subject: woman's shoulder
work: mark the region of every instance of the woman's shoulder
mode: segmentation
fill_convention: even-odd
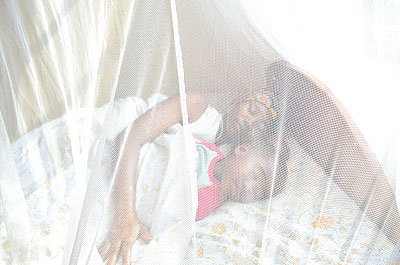
[[[191,123],[195,122],[202,117],[207,110],[208,110],[208,106],[206,101],[201,91],[192,90],[186,92],[186,103],[189,121]]]
[[[189,124],[189,128],[192,133],[196,139],[207,142],[215,143],[216,136],[218,132],[220,125],[222,121],[222,115],[214,108],[210,106],[206,106],[205,110],[199,118],[195,121]]]

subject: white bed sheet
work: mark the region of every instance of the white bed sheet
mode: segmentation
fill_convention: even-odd
[[[383,235],[379,231],[373,223],[367,219],[360,221],[359,208],[334,182],[330,184],[329,194],[326,198],[327,183],[326,177],[322,170],[301,148],[296,142],[292,141],[289,145],[291,156],[288,164],[289,174],[288,185],[284,192],[273,199],[270,208],[267,201],[249,205],[234,203],[227,203],[210,216],[196,223],[196,234],[198,245],[198,264],[258,264],[260,257],[264,256],[264,264],[386,264],[394,248],[393,244]],[[264,244],[262,236],[268,214],[269,221],[264,233]],[[356,229],[359,229],[356,237],[352,240]],[[321,207],[326,199],[325,207]],[[262,253],[262,248],[267,250]]]
[[[393,246],[369,220],[365,219],[359,228],[358,235],[354,241],[349,240],[357,227],[359,218],[359,209],[335,183],[331,183],[323,212],[321,206],[325,199],[326,181],[322,170],[301,149],[296,143],[290,143],[289,182],[286,191],[273,199],[270,210],[265,202],[249,205],[234,203],[226,203],[210,216],[196,223],[196,229],[197,264],[258,264],[264,254],[269,264],[341,264],[365,264],[368,258],[368,264],[384,264],[393,251]],[[48,123],[24,136],[13,144],[19,173],[24,184],[31,225],[33,248],[33,259],[40,260],[40,264],[61,264],[73,202],[73,192],[76,182],[76,177],[71,154],[71,144],[68,139],[65,123],[66,116]],[[5,224],[0,223],[0,264],[8,264],[9,258]],[[266,217],[269,212],[269,224],[264,231]],[[138,190],[144,191],[144,183],[138,183]],[[46,163],[37,163],[39,157]],[[162,237],[167,240],[162,243],[168,245],[168,237]],[[264,244],[266,253],[260,252]],[[151,225],[152,220],[143,220]],[[79,116],[84,113],[75,113]]]

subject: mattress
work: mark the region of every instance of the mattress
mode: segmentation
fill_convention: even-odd
[[[370,220],[364,217],[355,203],[332,181],[325,175],[323,171],[301,148],[294,140],[289,142],[290,155],[288,166],[289,177],[285,191],[269,201],[246,204],[229,202],[224,204],[211,215],[196,223],[193,242],[197,252],[196,264],[258,264],[262,258],[268,264],[386,264],[394,249],[393,245]],[[61,264],[65,247],[77,180],[72,153],[72,146],[67,125],[70,120],[78,121],[76,126],[85,126],[86,111],[82,110],[49,122],[22,137],[12,145],[28,208],[31,227],[32,259],[44,264]],[[3,221],[0,225],[0,264],[10,264],[6,226]],[[92,134],[99,133],[93,130]]]
[[[288,164],[289,178],[285,191],[271,200],[248,205],[230,202],[222,206],[214,214],[196,223],[196,240],[198,244],[198,264],[259,264],[261,256],[266,264],[387,264],[394,249],[393,245],[368,218],[363,218],[358,207],[335,182],[330,182],[322,170],[301,148],[295,141],[289,143],[290,157]]]

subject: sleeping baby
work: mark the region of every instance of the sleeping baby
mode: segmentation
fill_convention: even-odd
[[[198,196],[198,206],[196,214],[196,220],[200,220],[211,213],[226,200],[231,200],[239,202],[250,202],[267,198],[281,192],[286,179],[286,171],[287,149],[284,143],[280,143],[273,136],[265,137],[266,129],[273,127],[276,116],[272,95],[268,95],[262,92],[248,95],[235,105],[231,111],[224,115],[219,114],[215,109],[207,105],[201,93],[193,90],[186,93],[186,102],[189,123],[188,127],[193,136],[197,140],[196,145],[197,154],[196,165]],[[141,146],[166,132],[171,126],[182,122],[181,102],[178,94],[158,103],[138,117],[134,122],[121,148],[121,156],[111,198],[114,206],[114,217],[109,234],[99,248],[103,260],[108,260],[108,264],[116,264],[120,255],[123,264],[131,264],[131,249],[137,238],[141,238],[145,243],[151,242],[152,238],[147,227],[139,220],[135,207],[136,184],[135,179]],[[217,146],[229,144],[232,150],[229,154],[223,154]]]
[[[283,190],[287,175],[286,171],[287,149],[284,144],[279,152],[273,141],[259,140],[252,143],[239,145],[234,148],[233,154],[227,157],[219,150],[217,146],[211,143],[198,142],[196,145],[198,152],[196,173],[198,182],[198,205],[196,217],[196,221],[201,219],[208,215],[223,202],[227,200],[246,203],[264,199],[277,194]],[[277,161],[276,175],[274,173],[275,160],[276,154],[278,154]],[[274,174],[277,179],[273,179]]]

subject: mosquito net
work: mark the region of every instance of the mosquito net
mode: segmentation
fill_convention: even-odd
[[[123,0],[114,1],[0,1],[0,54],[0,264],[400,264],[400,247],[399,184],[398,134],[400,121],[396,93],[400,84],[400,4],[394,0],[313,1],[263,1],[249,0],[189,1]]]

